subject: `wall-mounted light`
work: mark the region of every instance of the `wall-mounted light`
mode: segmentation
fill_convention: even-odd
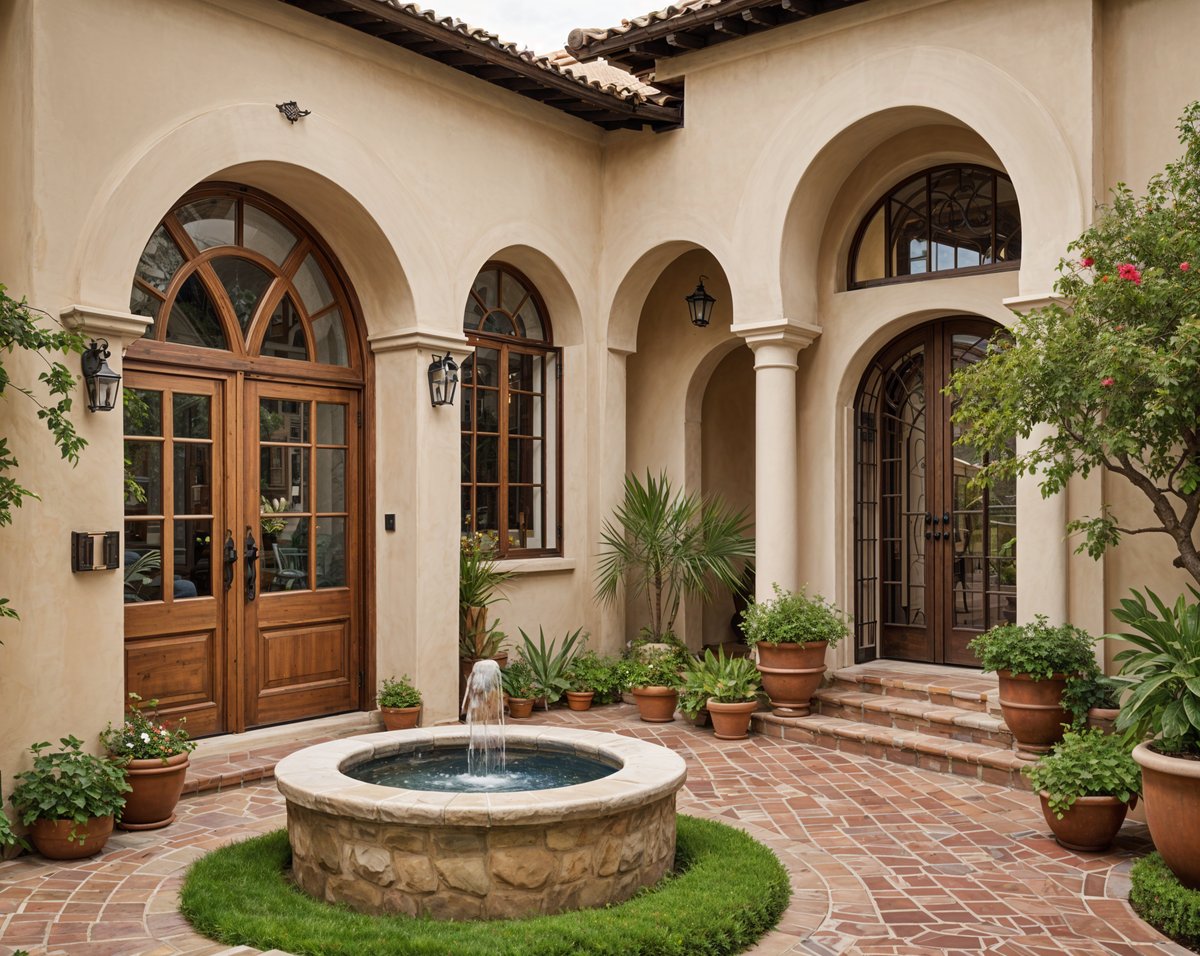
[[[92,340],[81,358],[82,371],[88,396],[88,405],[90,412],[111,411],[116,407],[119,395],[120,375],[112,371],[106,360],[110,355],[107,340]]]
[[[699,282],[694,292],[685,297],[689,310],[692,324],[702,328],[708,326],[711,316],[712,308],[716,300],[706,290],[703,283],[705,276],[700,276]]]
[[[428,375],[431,403],[433,407],[445,405],[453,405],[456,388],[459,380],[458,366],[450,354],[446,353],[442,358],[435,355],[428,369]]]

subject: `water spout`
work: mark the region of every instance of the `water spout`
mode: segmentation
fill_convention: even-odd
[[[463,702],[469,734],[468,773],[473,776],[487,776],[505,768],[505,757],[502,678],[500,666],[495,660],[479,660],[475,664],[469,677]]]

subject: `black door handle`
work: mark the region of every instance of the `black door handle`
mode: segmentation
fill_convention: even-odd
[[[245,594],[247,602],[253,602],[256,596],[258,549],[251,529],[248,525],[246,529],[245,550],[246,578],[245,583]]]
[[[238,556],[233,536],[231,530],[227,529],[226,534],[223,551],[224,575],[224,589],[227,591],[231,588],[234,577],[234,567]]]

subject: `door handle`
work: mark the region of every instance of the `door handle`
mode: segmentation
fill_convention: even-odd
[[[224,575],[224,589],[227,591],[231,588],[234,577],[234,567],[238,556],[233,536],[231,530],[227,528],[223,551]]]
[[[256,596],[257,576],[257,564],[259,552],[251,528],[247,525],[245,544],[245,563],[246,567],[245,588],[245,594],[247,602],[253,602]]]

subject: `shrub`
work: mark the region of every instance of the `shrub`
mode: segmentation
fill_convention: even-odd
[[[1131,885],[1130,902],[1137,913],[1152,926],[1183,945],[1200,951],[1200,891],[1184,887],[1156,851],[1138,861],[1133,867],[1130,874]]]
[[[629,658],[622,662],[623,686],[629,688],[660,686],[679,689],[683,683],[680,673],[681,663],[674,653],[667,652],[652,656],[648,659]]]
[[[580,640],[582,628],[564,636],[561,648],[553,638],[548,646],[542,630],[539,626],[539,641],[536,645],[525,632],[519,629],[522,638],[521,659],[530,668],[535,686],[534,697],[544,697],[547,705],[559,700],[564,692],[570,687],[569,670],[574,657],[578,652],[576,645]],[[583,642],[588,637],[583,634]]]
[[[826,641],[832,649],[849,633],[848,619],[842,611],[819,595],[809,598],[803,588],[797,592],[787,592],[773,584],[775,599],[750,604],[743,613],[742,630],[747,644],[753,647],[759,643],[777,644],[784,643],[803,644]]]
[[[1062,699],[1062,706],[1072,714],[1073,726],[1086,728],[1089,711],[1094,708],[1107,709],[1117,709],[1120,704],[1121,683],[1115,679],[1101,675],[1094,666],[1092,672],[1073,676],[1067,680]]]
[[[391,676],[384,680],[377,698],[377,702],[380,707],[399,708],[409,708],[421,706],[422,700],[420,691],[412,685],[407,674],[398,680]]]
[[[537,686],[532,669],[524,660],[517,660],[510,663],[502,672],[502,684],[504,692],[512,698],[521,699],[533,699],[538,695]]]
[[[608,704],[620,699],[621,691],[621,675],[618,659],[598,656],[595,651],[587,651],[575,657],[571,664],[568,674],[571,690],[580,691],[590,690],[594,693],[593,704]]]
[[[60,739],[61,751],[43,753],[51,746],[47,741],[34,744],[29,748],[34,758],[34,768],[15,776],[20,783],[9,798],[24,825],[30,825],[40,819],[72,821],[78,825],[86,824],[89,819],[117,814],[125,805],[124,794],[131,790],[122,767],[119,763],[82,752],[82,740],[69,736]],[[82,842],[84,835],[77,826],[68,837]]]
[[[1050,679],[1054,674],[1076,674],[1093,672],[1095,667],[1093,648],[1094,640],[1087,632],[1068,624],[1050,626],[1045,615],[1038,615],[1033,623],[1021,625],[1014,624],[997,626],[973,639],[968,645],[980,660],[984,671],[1006,671],[1029,676],[1036,680]]]
[[[1050,809],[1060,820],[1078,798],[1089,796],[1113,796],[1125,803],[1141,791],[1141,770],[1131,756],[1133,743],[1125,736],[1104,734],[1099,728],[1080,732],[1068,731],[1050,753],[1042,757],[1034,764],[1023,768],[1035,790],[1048,792]]]
[[[125,720],[120,728],[115,728],[110,724],[100,735],[101,743],[110,754],[123,761],[159,758],[165,763],[170,757],[194,751],[197,745],[189,736],[183,725],[187,718],[181,718],[174,729],[158,722],[158,699],[152,699],[145,703],[153,719],[139,706],[142,698],[132,691],[128,695],[130,701]]]

